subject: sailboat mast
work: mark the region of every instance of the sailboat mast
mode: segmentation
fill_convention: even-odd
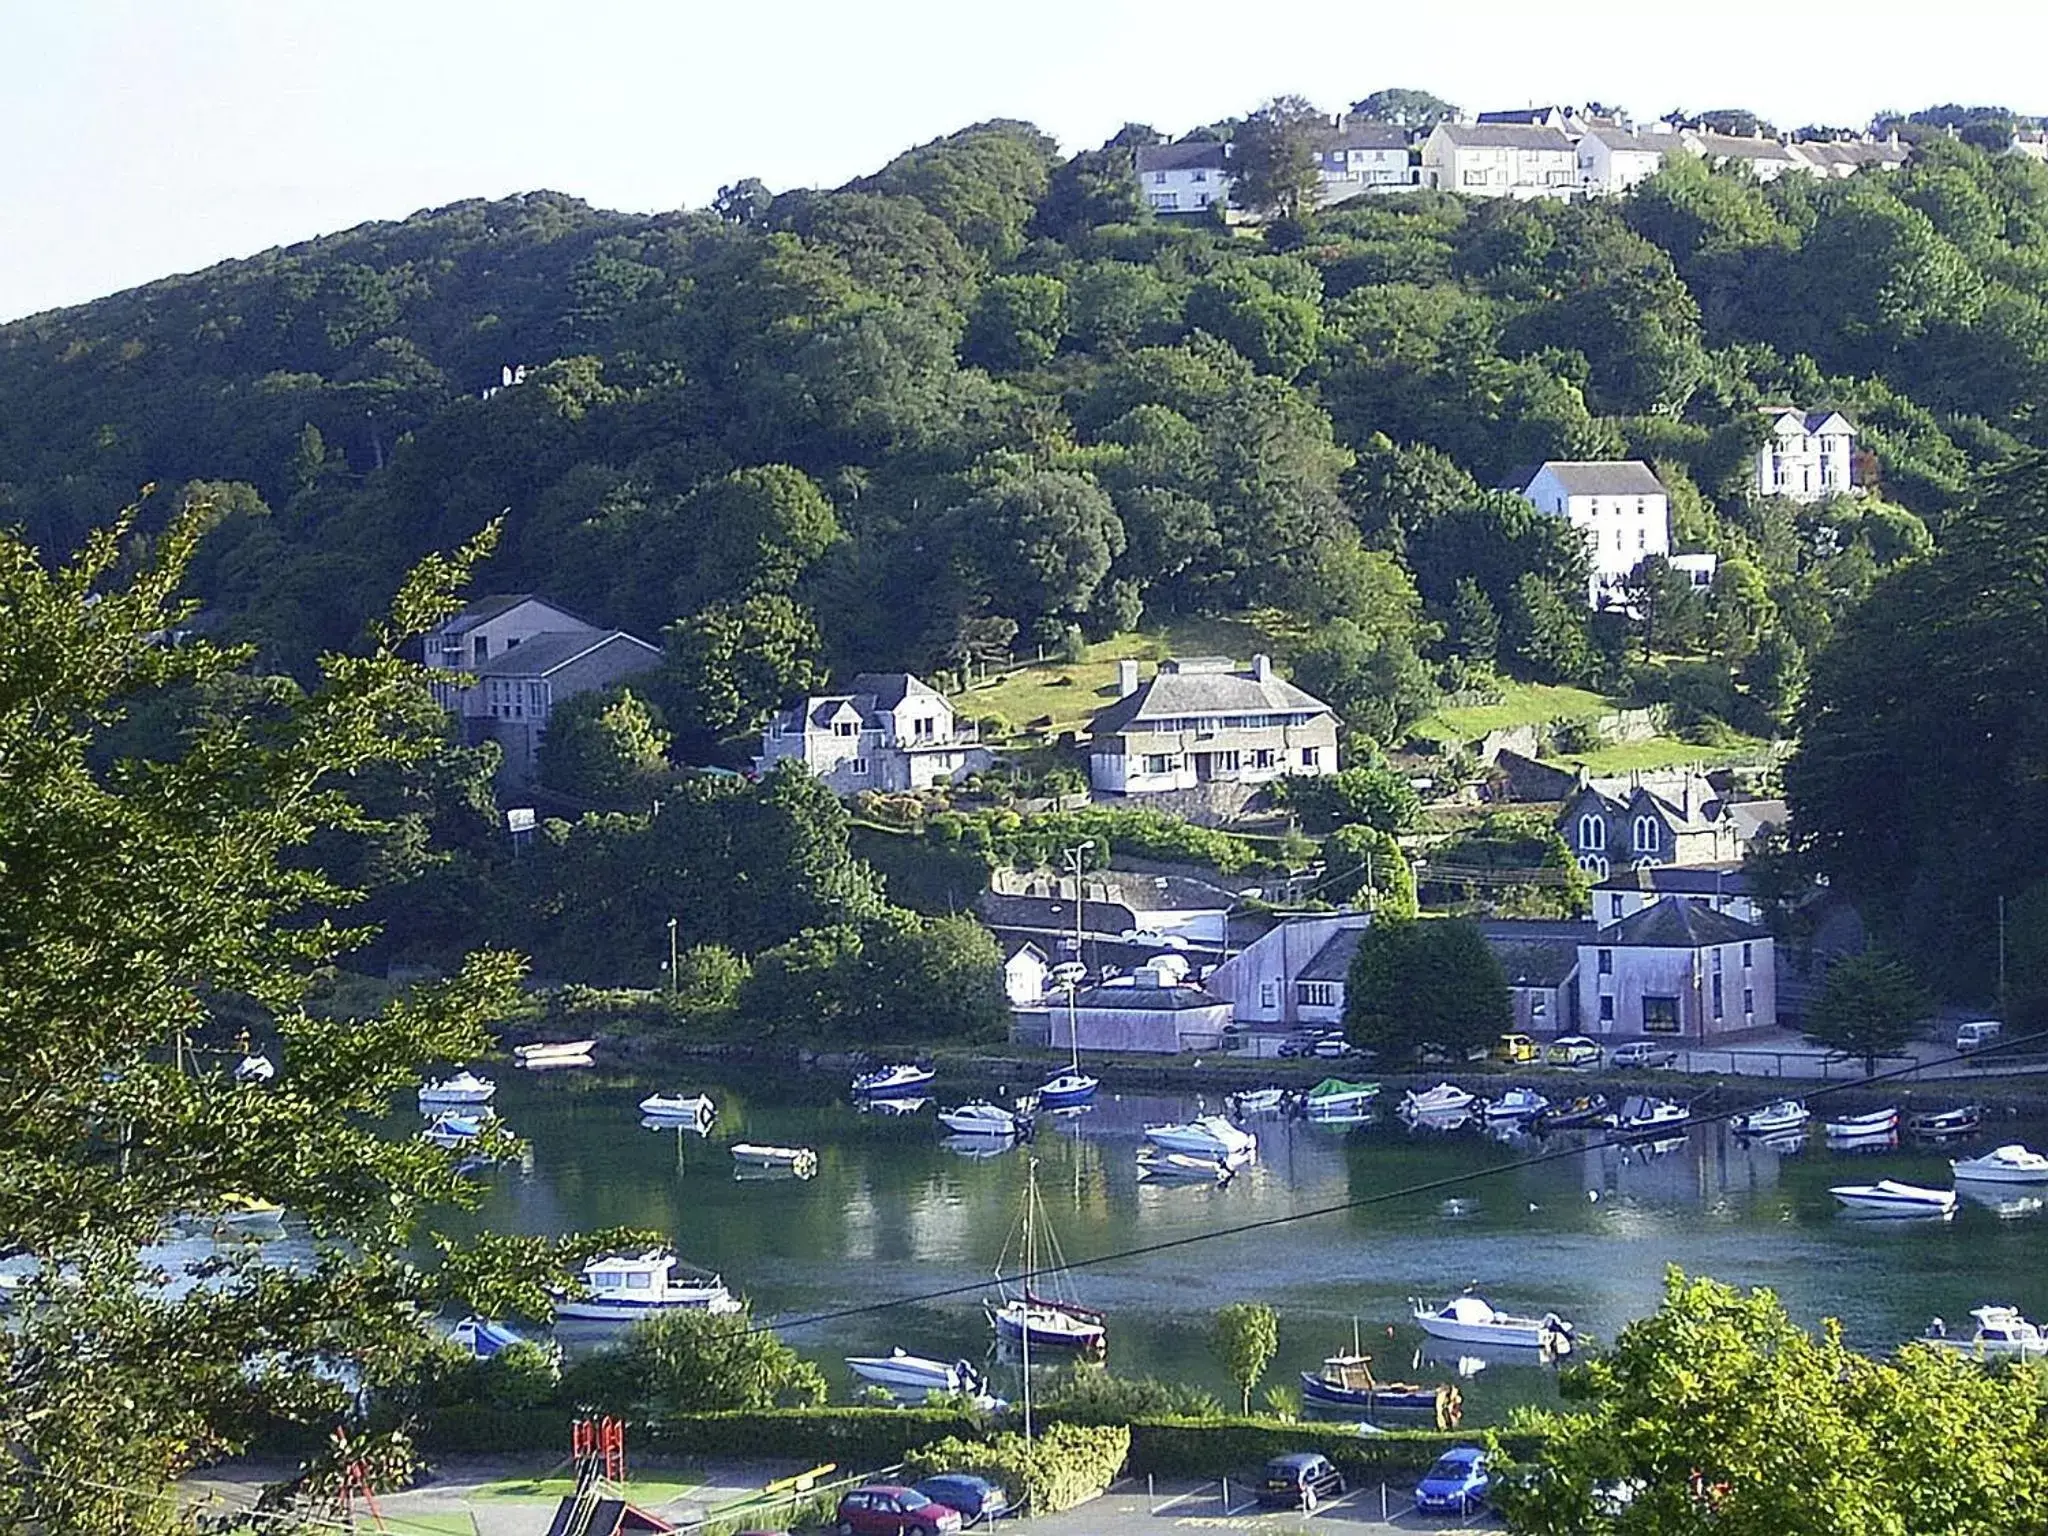
[[[1024,1246],[1025,1270],[1020,1289],[1021,1325],[1020,1332],[1023,1378],[1023,1433],[1028,1445],[1033,1435],[1030,1373],[1031,1277],[1037,1268],[1033,1216],[1036,1203],[1036,1158],[1027,1158],[1027,1190],[1024,1217]]]

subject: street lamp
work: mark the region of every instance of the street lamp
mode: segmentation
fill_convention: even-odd
[[[666,922],[669,943],[668,982],[670,995],[672,999],[678,994],[678,919],[672,915]]]

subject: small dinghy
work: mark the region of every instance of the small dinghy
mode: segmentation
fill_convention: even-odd
[[[237,1193],[223,1197],[214,1219],[217,1226],[226,1231],[244,1235],[275,1235],[282,1230],[284,1207],[276,1203]]]
[[[1977,1326],[1969,1338],[1950,1337],[1941,1318],[1934,1319],[1919,1342],[1938,1348],[1962,1353],[1981,1360],[2036,1360],[2048,1358],[2048,1337],[2013,1306],[1987,1304],[1973,1309],[1970,1314]]]
[[[964,1393],[977,1396],[983,1389],[982,1378],[965,1359],[950,1363],[909,1354],[897,1347],[886,1357],[845,1357],[845,1363],[857,1376],[904,1396],[923,1396],[935,1393]]]
[[[444,1112],[436,1116],[422,1134],[426,1140],[443,1149],[454,1149],[478,1138],[494,1117],[488,1110],[470,1113]]]
[[[1783,1099],[1734,1117],[1729,1123],[1736,1134],[1747,1137],[1770,1137],[1803,1130],[1811,1120],[1811,1113],[1801,1100]]]
[[[1474,1107],[1476,1096],[1446,1082],[1440,1082],[1436,1087],[1419,1094],[1411,1090],[1404,1096],[1399,1109],[1400,1114],[1406,1119],[1444,1118],[1465,1113]]]
[[[1824,1121],[1824,1133],[1829,1140],[1850,1141],[1885,1137],[1895,1135],[1899,1125],[1899,1112],[1895,1106],[1863,1114]]]
[[[645,1118],[661,1122],[668,1126],[695,1130],[700,1134],[707,1133],[716,1115],[716,1105],[708,1095],[700,1094],[692,1096],[655,1094],[642,1099],[637,1107]]]
[[[919,1097],[935,1078],[935,1071],[929,1068],[899,1063],[884,1066],[855,1077],[852,1082],[852,1093],[858,1098]]]
[[[1951,1160],[1952,1173],[1956,1179],[2010,1184],[2048,1184],[2048,1158],[2019,1144],[2008,1144],[1973,1159]]]
[[[1154,1148],[1163,1153],[1179,1153],[1198,1158],[1224,1162],[1233,1166],[1256,1159],[1258,1138],[1219,1115],[1206,1115],[1184,1123],[1146,1124],[1143,1135]]]
[[[1529,1122],[1549,1108],[1550,1102],[1546,1096],[1526,1086],[1509,1087],[1501,1096],[1484,1102],[1483,1115],[1489,1122]]]
[[[1941,1110],[1916,1113],[1907,1118],[1906,1127],[1916,1137],[1938,1140],[1974,1134],[1982,1128],[1983,1107],[1974,1103]]]
[[[1297,1097],[1294,1091],[1276,1086],[1239,1092],[1228,1096],[1225,1103],[1232,1114],[1241,1118],[1250,1116],[1285,1113],[1295,1105]]]
[[[737,1142],[729,1149],[737,1169],[744,1170],[766,1170],[798,1178],[808,1178],[816,1173],[818,1166],[817,1154],[813,1149],[772,1146]]]
[[[1846,1209],[1861,1214],[1905,1216],[1948,1216],[1953,1214],[1957,1198],[1954,1190],[1936,1190],[1884,1178],[1872,1184],[1836,1186],[1829,1191]]]
[[[259,1053],[251,1053],[243,1056],[234,1069],[233,1078],[237,1083],[253,1084],[268,1083],[276,1077],[277,1067],[267,1055]]]
[[[940,1110],[938,1121],[954,1134],[999,1139],[1015,1139],[1029,1134],[1032,1122],[1030,1117],[984,1100],[975,1100],[951,1109]]]
[[[497,1085],[491,1080],[464,1070],[446,1079],[430,1081],[418,1089],[418,1103],[423,1111],[450,1106],[472,1106],[487,1103],[495,1093]]]
[[[1439,1307],[1411,1298],[1412,1317],[1427,1335],[1452,1342],[1538,1350],[1559,1354],[1571,1351],[1574,1327],[1553,1312],[1537,1318],[1500,1313],[1477,1295],[1460,1295]]]
[[[1618,1135],[1626,1137],[1663,1137],[1686,1127],[1690,1119],[1690,1107],[1670,1100],[1646,1096],[1630,1096],[1612,1117],[1612,1127]]]
[[[515,1047],[514,1056],[518,1065],[529,1069],[555,1066],[588,1065],[596,1043],[594,1038],[564,1042],[540,1042]]]
[[[1057,1075],[1039,1087],[1036,1096],[1040,1108],[1048,1110],[1077,1109],[1091,1101],[1099,1086],[1099,1080],[1084,1073],[1073,1071]]]
[[[449,1334],[450,1341],[466,1349],[478,1360],[489,1360],[510,1346],[531,1342],[507,1324],[471,1315],[454,1325]]]

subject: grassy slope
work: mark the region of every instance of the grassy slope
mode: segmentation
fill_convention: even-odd
[[[1527,724],[1540,725],[1551,721],[1598,715],[1620,708],[1618,704],[1584,688],[1502,680],[1498,689],[1504,696],[1501,704],[1444,709],[1414,727],[1414,734],[1434,740],[1458,743],[1476,740],[1492,731]]]

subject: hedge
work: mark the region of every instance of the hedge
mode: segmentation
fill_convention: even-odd
[[[1313,1421],[1183,1419],[1138,1421],[1132,1424],[1129,1469],[1132,1473],[1204,1478],[1252,1471],[1272,1457],[1297,1451],[1320,1451],[1349,1473],[1418,1473],[1425,1470],[1448,1448],[1480,1442],[1488,1431],[1397,1430],[1378,1435],[1361,1435],[1348,1425]],[[1541,1434],[1495,1434],[1503,1449],[1516,1461],[1531,1460],[1542,1443]]]
[[[907,1469],[912,1478],[961,1470],[988,1478],[1020,1498],[1033,1516],[1064,1511],[1102,1493],[1123,1470],[1131,1444],[1131,1430],[1122,1426],[1089,1426],[1056,1422],[1046,1425],[1031,1443],[1018,1434],[1003,1433],[984,1440],[946,1439],[910,1452]]]

